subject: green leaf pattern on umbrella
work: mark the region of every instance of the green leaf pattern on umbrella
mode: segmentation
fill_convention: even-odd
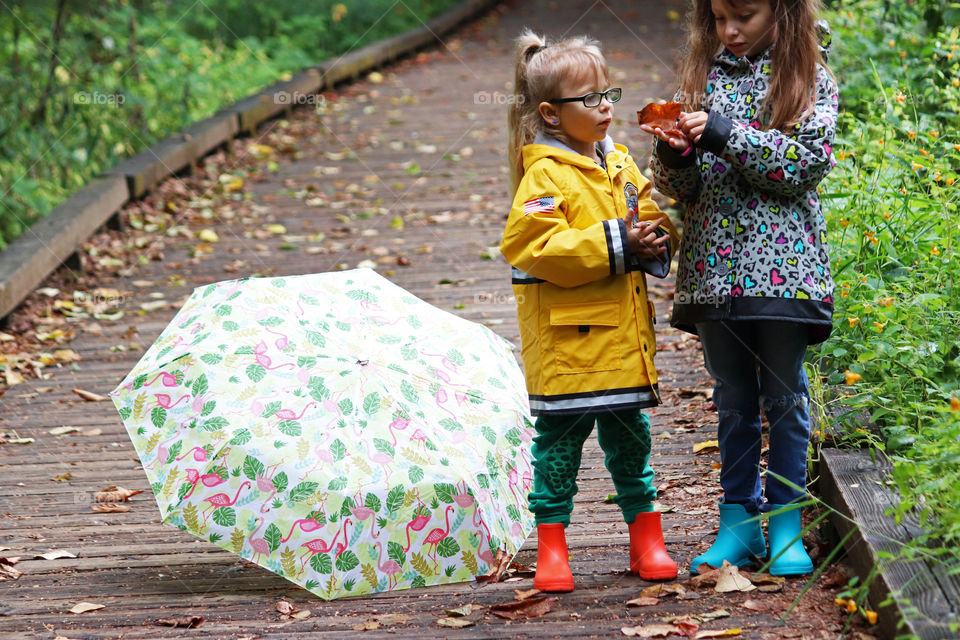
[[[532,478],[528,455],[532,433],[523,380],[508,343],[486,328],[434,308],[369,270],[332,274],[223,282],[199,288],[112,395],[142,462],[165,520],[263,566],[327,598],[467,580],[488,570],[498,547],[515,554],[534,524],[524,501]]]

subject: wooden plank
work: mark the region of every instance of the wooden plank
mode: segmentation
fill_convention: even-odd
[[[956,607],[958,600],[948,598],[937,578],[922,561],[881,561],[880,553],[896,554],[900,547],[910,541],[917,534],[917,528],[906,519],[899,524],[886,513],[898,500],[886,487],[891,467],[881,462],[874,463],[867,452],[824,449],[822,453],[820,492],[825,501],[851,520],[832,514],[831,521],[842,536],[856,529],[846,548],[853,567],[864,580],[878,564],[883,568],[870,587],[870,598],[874,608],[893,595],[894,604],[877,608],[879,619],[877,629],[882,631],[885,638],[894,638],[901,619],[908,631],[923,640],[931,640],[956,636],[949,632],[949,625],[960,623]]]
[[[104,172],[104,176],[123,176],[127,181],[130,198],[135,199],[143,196],[162,180],[192,164],[197,158],[195,142],[186,140],[182,132],[168,137],[156,144],[111,168]]]
[[[0,252],[0,317],[4,317],[11,311],[53,271],[81,246],[90,235],[120,209],[129,197],[128,186],[122,177],[112,176],[97,179],[78,191]]]
[[[228,113],[209,117],[199,121],[186,128],[183,132],[185,139],[194,143],[196,155],[195,160],[198,160],[220,146],[228,143],[237,135],[239,128],[238,120],[235,114]]]

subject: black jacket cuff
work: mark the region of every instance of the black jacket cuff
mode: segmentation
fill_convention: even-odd
[[[662,140],[658,140],[656,146],[655,151],[663,165],[672,169],[680,169],[691,165],[696,161],[697,156],[693,149],[689,147],[686,152],[679,152]]]
[[[726,147],[733,125],[733,121],[729,118],[716,112],[710,111],[708,119],[697,146],[716,155],[722,155]]]

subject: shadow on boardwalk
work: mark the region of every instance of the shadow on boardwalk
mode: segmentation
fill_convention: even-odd
[[[532,589],[530,574],[478,589],[468,583],[325,603],[271,573],[161,523],[150,492],[133,499],[130,513],[98,514],[89,509],[89,494],[111,484],[146,489],[137,457],[111,404],[79,402],[70,390],[79,388],[104,394],[114,387],[166,324],[192,286],[245,275],[294,274],[348,268],[373,260],[380,272],[431,303],[490,326],[520,346],[506,263],[484,258],[487,247],[498,245],[507,205],[505,106],[512,74],[511,39],[526,25],[557,35],[586,32],[602,40],[613,70],[614,84],[625,88],[613,134],[644,161],[650,141],[634,127],[633,109],[671,92],[673,59],[681,37],[682,2],[575,1],[510,3],[451,37],[439,48],[385,70],[383,83],[360,82],[329,96],[323,109],[297,111],[289,122],[268,122],[255,142],[295,151],[243,186],[248,197],[216,210],[212,227],[221,238],[212,253],[196,256],[194,244],[167,240],[162,262],[149,262],[127,277],[102,278],[97,285],[124,291],[126,320],[102,323],[102,331],[80,331],[70,346],[84,358],[75,368],[55,371],[49,379],[25,384],[4,396],[3,429],[36,439],[32,445],[0,447],[0,542],[5,556],[21,556],[19,580],[0,582],[0,624],[5,638],[309,637],[552,637],[619,637],[623,626],[660,623],[664,617],[725,609],[732,615],[703,624],[706,629],[741,628],[747,638],[838,638],[844,621],[826,588],[813,588],[784,627],[776,622],[805,583],[790,580],[781,593],[716,594],[707,589],[638,609],[625,606],[648,584],[627,574],[627,530],[615,506],[603,501],[612,490],[597,443],[588,443],[569,538],[577,591],[562,595],[554,611],[536,620],[507,622],[489,614],[488,606],[513,600],[515,589]],[[718,497],[714,454],[692,455],[693,443],[715,438],[711,414],[705,411],[708,382],[695,341],[668,328],[670,281],[652,284],[659,321],[665,404],[653,412],[654,450],[668,550],[684,566],[711,541]],[[474,627],[456,630],[436,626],[445,609],[475,604]],[[201,615],[205,622],[196,630],[164,628],[156,619]],[[274,607],[281,598],[312,614],[303,620],[284,619]],[[100,436],[51,436],[50,430],[63,425],[100,430]],[[534,536],[516,558],[524,566],[535,562]],[[82,600],[106,606],[78,616],[67,611]],[[43,561],[34,555],[56,548],[77,557]],[[160,298],[172,303],[138,316],[143,304]],[[199,195],[186,193],[172,205],[186,209]],[[286,238],[263,231],[274,222],[286,226]],[[133,323],[139,347],[130,347]],[[212,226],[201,219],[192,228]]]

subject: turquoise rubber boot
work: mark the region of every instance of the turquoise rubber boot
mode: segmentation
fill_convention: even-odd
[[[722,567],[723,559],[739,567],[751,563],[754,557],[763,558],[766,554],[766,546],[760,521],[745,522],[755,517],[739,504],[719,504],[720,524],[717,538],[710,548],[691,562],[690,573],[696,575],[700,566],[706,564],[714,568]]]
[[[769,519],[770,557],[772,562],[769,568],[769,574],[776,576],[790,576],[807,575],[813,572],[813,564],[802,543],[801,508],[796,506],[789,511],[773,515]],[[771,512],[785,508],[790,508],[792,505],[770,505]]]

